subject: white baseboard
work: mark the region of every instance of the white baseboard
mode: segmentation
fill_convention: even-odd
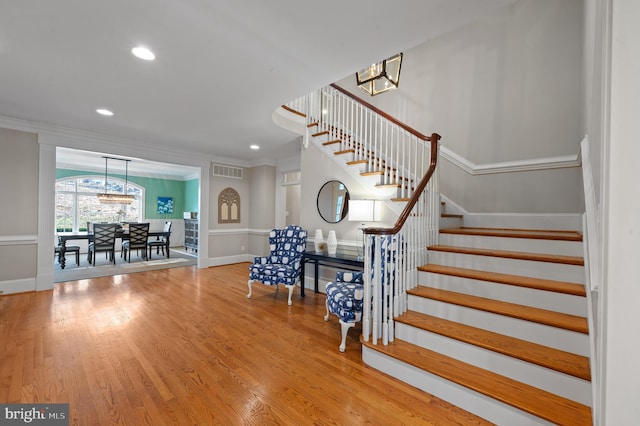
[[[241,255],[226,256],[211,258],[208,259],[208,267],[214,266],[218,266],[231,264],[245,262],[252,262],[254,258],[253,255],[247,254],[239,254]]]
[[[0,282],[0,295],[14,294],[19,293],[34,291],[36,290],[36,278],[24,278],[26,279],[13,280],[9,280]]]

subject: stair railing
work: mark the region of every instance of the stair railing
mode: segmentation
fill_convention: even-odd
[[[339,144],[338,151],[353,151],[352,163],[364,164],[364,172],[377,172],[381,174],[380,185],[399,187],[397,198],[409,199],[414,193],[417,181],[425,174],[428,160],[429,138],[340,87],[333,84],[316,91],[309,95],[305,113],[308,120],[317,123],[318,132],[328,132],[329,141]]]
[[[417,267],[427,262],[427,247],[437,243],[440,207],[438,181],[435,176],[439,147],[438,143],[440,136],[434,133],[429,137],[430,157],[428,169],[420,181],[413,194],[392,228],[366,228],[364,232],[366,236],[365,259],[365,273],[364,300],[372,300],[371,305],[364,303],[363,314],[363,339],[377,345],[379,339],[385,345],[394,340],[394,318],[407,311],[408,296],[407,291],[418,286],[418,274]]]
[[[380,338],[385,345],[394,340],[394,318],[407,311],[408,291],[417,286],[417,267],[427,262],[427,246],[437,243],[440,200],[436,170],[440,136],[436,133],[426,136],[336,85],[331,85],[289,103],[287,107],[306,117],[308,124],[317,124],[317,133],[326,132],[330,142],[339,143],[339,151],[353,151],[353,163],[366,164],[366,171],[382,172],[381,185],[399,185],[398,197],[409,199],[393,228],[365,228],[365,273],[364,300],[372,300],[371,304],[364,304],[363,315],[363,339],[377,344]]]

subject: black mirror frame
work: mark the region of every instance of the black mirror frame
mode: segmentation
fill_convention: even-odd
[[[349,208],[349,200],[350,198],[349,191],[345,184],[338,180],[334,179],[324,183],[318,192],[316,201],[316,205],[318,213],[323,220],[328,223],[333,224],[339,223],[347,217]],[[320,206],[320,195],[325,187],[330,184],[335,182],[342,185],[343,185],[345,189],[345,199],[344,201],[345,205],[342,210],[343,210],[342,217],[337,221],[333,221],[327,220],[321,211]]]

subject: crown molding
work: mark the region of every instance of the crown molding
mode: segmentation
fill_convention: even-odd
[[[108,154],[123,155],[155,161],[198,167],[209,167],[211,162],[221,163],[243,167],[251,167],[249,162],[231,158],[214,156],[204,152],[177,150],[170,147],[156,145],[143,140],[111,136],[52,124],[0,116],[0,127],[39,134],[38,140],[41,144],[57,146],[88,151],[102,152]]]
[[[580,154],[535,159],[512,161],[481,164],[479,165],[472,162],[443,146],[440,146],[440,153],[441,157],[471,175],[479,175],[505,173],[554,169],[577,167],[581,166],[581,161]]]

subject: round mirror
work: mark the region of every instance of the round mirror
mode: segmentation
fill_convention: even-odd
[[[333,180],[324,184],[318,193],[317,200],[317,208],[320,215],[327,223],[338,223],[348,215],[349,194],[345,185],[341,181]]]

